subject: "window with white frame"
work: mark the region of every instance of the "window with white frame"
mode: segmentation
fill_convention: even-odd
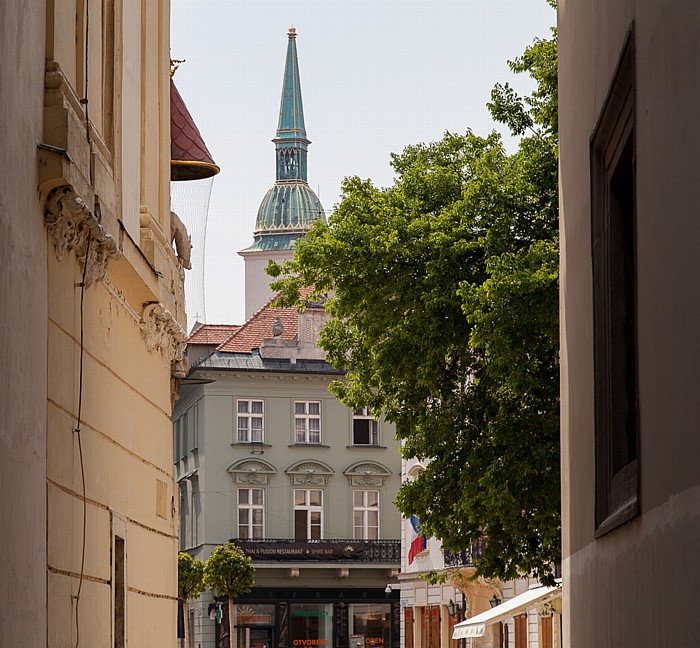
[[[264,490],[261,488],[242,488],[238,490],[238,538],[243,539],[253,539],[258,540],[264,538]]]
[[[353,496],[354,540],[375,540],[379,539],[379,490],[354,490]]]
[[[316,540],[322,538],[323,513],[323,491],[319,489],[294,489],[294,540]]]
[[[297,401],[294,405],[294,419],[295,443],[304,443],[317,444],[321,442],[321,424],[320,401]]]
[[[239,400],[237,402],[237,441],[240,443],[263,443],[264,421],[264,405],[262,400]]]
[[[369,408],[364,407],[355,411],[353,415],[353,445],[379,445],[379,424],[370,414]]]

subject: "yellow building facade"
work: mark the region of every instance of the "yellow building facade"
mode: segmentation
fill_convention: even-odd
[[[0,436],[0,512],[4,527],[0,562],[0,646],[172,647],[176,645],[177,514],[173,488],[171,409],[184,368],[185,319],[182,264],[171,248],[170,197],[169,0],[51,0],[6,4],[0,12],[0,52],[3,62],[0,96],[3,171],[0,175],[0,254],[5,261],[0,290],[3,318],[0,345],[6,364],[0,398],[2,429]]]

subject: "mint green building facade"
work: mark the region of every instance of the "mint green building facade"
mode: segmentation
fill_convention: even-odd
[[[232,634],[236,648],[299,648],[305,646],[343,648],[400,648],[400,616],[399,590],[386,586],[396,580],[400,566],[401,517],[394,504],[401,480],[401,459],[393,425],[373,419],[366,410],[351,411],[327,390],[332,380],[343,380],[343,374],[330,366],[316,342],[326,314],[321,304],[309,304],[303,313],[293,308],[272,308],[269,302],[272,295],[264,269],[269,260],[281,261],[292,256],[294,242],[310,230],[314,220],[325,217],[321,203],[307,182],[307,140],[304,122],[296,48],[296,31],[289,30],[281,108],[275,144],[277,177],[258,209],[253,244],[241,252],[246,264],[246,324],[217,339],[225,327],[205,326],[192,334],[187,351],[191,367],[173,414],[176,481],[179,485],[180,549],[204,561],[218,545],[232,540],[244,549],[257,569],[254,590],[234,601]],[[224,601],[207,592],[186,611],[194,647],[228,646],[229,626]]]

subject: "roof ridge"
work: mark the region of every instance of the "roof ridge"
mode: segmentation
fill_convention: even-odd
[[[272,306],[272,302],[281,295],[283,291],[279,291],[271,297],[256,311],[235,331],[223,342],[215,348],[217,349],[215,350],[226,353],[226,351],[221,348],[232,342],[237,337],[243,337],[248,327],[258,319],[259,319],[266,310],[277,309],[280,311],[288,311],[299,310],[295,307]]]

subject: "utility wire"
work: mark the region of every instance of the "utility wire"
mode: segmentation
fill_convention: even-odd
[[[74,598],[75,604],[76,639],[75,648],[79,648],[80,641],[79,606],[85,568],[86,540],[87,507],[85,473],[81,434],[83,387],[84,345],[84,297],[86,285],[86,279],[92,240],[89,234],[86,244],[84,265],[80,287],[80,342],[79,381],[77,423],[75,430],[78,446],[81,475],[83,509],[81,555],[81,567],[77,593]],[[84,96],[79,103],[84,104],[86,125],[86,137],[89,149],[91,147],[90,126],[88,103],[89,51],[89,0],[85,4],[85,55],[84,78]]]
[[[81,564],[80,576],[77,593],[74,598],[75,602],[76,640],[75,648],[79,647],[80,638],[79,621],[79,605],[84,575],[86,547],[86,525],[87,509],[85,473],[81,437],[84,361],[84,297],[86,285],[86,279],[91,242],[91,237],[88,237],[82,279],[80,286],[81,290],[80,297],[80,345],[79,368],[79,383],[77,417],[77,425],[74,431],[77,438],[81,474],[83,509]]]

